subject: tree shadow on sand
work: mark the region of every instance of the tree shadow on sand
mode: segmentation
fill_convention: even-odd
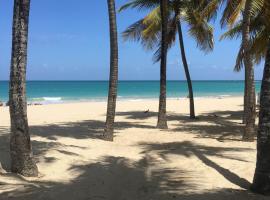
[[[77,139],[85,139],[89,138],[94,139],[101,139],[101,137],[103,133],[105,125],[105,122],[97,120],[85,120],[87,121],[73,122],[63,123],[51,125],[43,126],[31,126],[31,132],[35,135],[43,137],[45,137],[48,139],[55,140],[57,136],[62,137],[67,137]],[[144,124],[144,123],[119,122],[118,122],[115,122],[115,129],[116,133],[117,131],[126,129],[131,128],[144,128],[148,129],[155,128],[154,126]]]
[[[215,112],[203,113],[202,115],[198,116],[198,121],[200,122],[195,124],[193,123],[186,123],[182,120],[179,121],[183,123],[178,125],[173,131],[182,132],[182,131],[196,134],[198,138],[209,138],[216,139],[221,142],[234,140],[232,141],[242,141],[242,138],[244,129],[244,125],[240,123],[242,120],[242,111],[213,111]]]
[[[229,170],[219,165],[207,157],[213,156],[218,158],[234,160],[242,162],[248,162],[238,157],[223,154],[226,152],[233,152],[250,151],[253,149],[245,148],[239,148],[217,147],[205,146],[193,143],[188,141],[183,142],[176,142],[156,144],[142,143],[141,144],[145,150],[144,153],[149,154],[147,153],[154,152],[165,160],[168,160],[167,156],[171,154],[181,155],[187,157],[195,156],[198,159],[204,164],[217,172],[230,182],[244,189],[249,189],[250,185],[249,181],[245,179],[240,177],[236,174]]]
[[[170,112],[167,113],[167,117],[168,121],[175,121],[174,126],[171,131],[182,133],[181,132],[191,133],[196,134],[198,138],[209,138],[216,139],[219,141],[224,141],[228,140],[241,141],[243,132],[243,124],[240,123],[242,119],[242,111],[215,111],[211,112],[205,113],[197,116],[195,120],[194,119],[190,119],[188,115],[180,115]],[[128,112],[118,112],[117,115],[125,117],[126,119],[141,120],[145,120],[157,116],[157,113],[149,111],[150,112],[145,113],[141,111],[130,111]]]
[[[30,132],[32,136],[37,136],[47,139],[44,141],[36,140],[32,137],[32,141],[33,153],[38,163],[41,158],[43,162],[53,162],[56,160],[52,157],[46,157],[44,156],[48,150],[54,150],[58,151],[63,154],[67,155],[71,155],[74,153],[62,150],[59,150],[59,148],[71,147],[78,148],[84,148],[74,145],[64,145],[56,140],[59,138],[64,138],[62,137],[77,139],[101,139],[103,132],[105,123],[103,121],[95,120],[84,120],[86,121],[72,122],[34,126],[30,126]],[[0,127],[0,163],[5,170],[9,172],[10,166],[9,140],[10,131],[8,127]],[[151,129],[155,128],[154,126],[143,124],[145,123],[115,122],[115,131],[123,130],[130,128],[142,128]]]
[[[242,125],[234,121],[237,120],[241,120],[242,115],[240,111],[216,111],[218,112],[205,113],[199,116],[195,121],[188,118],[188,116],[178,115],[174,113],[168,113],[168,120],[174,123],[174,127],[168,131],[179,132],[180,135],[181,132],[192,133],[196,135],[200,138],[212,138],[220,141],[233,140],[241,140],[242,134]],[[49,163],[54,161],[54,158],[44,156],[49,149],[59,149],[59,147],[64,147],[62,143],[57,142],[57,138],[64,137],[78,139],[100,139],[103,133],[104,126],[104,122],[99,120],[85,120],[87,121],[71,122],[38,126],[30,126],[31,135],[43,137],[47,141],[42,141],[32,140],[33,150],[38,162],[40,158]],[[138,128],[155,129],[155,126],[144,121],[149,118],[154,117],[158,114],[150,111],[149,112],[137,111],[130,111],[128,112],[118,112],[117,115],[125,117],[126,120],[130,120],[133,122],[124,121],[115,123],[115,128],[116,132],[122,130],[130,128]],[[8,170],[10,168],[9,163],[9,127],[0,127],[0,162],[4,169]],[[62,151],[61,153],[68,155],[72,154],[72,152],[66,152]],[[202,122],[209,122],[206,124],[200,122]],[[75,144],[74,148],[76,148]]]
[[[247,189],[250,183],[237,175],[232,171],[221,166],[209,158],[213,156],[225,159],[230,159],[241,162],[247,162],[234,156],[230,156],[228,152],[247,151],[251,149],[239,148],[212,147],[204,146],[189,142],[175,142],[159,144],[146,143],[138,144],[145,150],[142,152],[143,157],[136,161],[121,157],[115,157],[109,156],[105,157],[96,163],[90,163],[82,165],[74,165],[69,168],[69,172],[74,175],[73,179],[67,182],[59,182],[34,180],[30,182],[15,175],[6,174],[2,176],[13,176],[13,178],[20,179],[20,183],[16,186],[16,190],[7,191],[0,194],[0,199],[30,200],[35,199],[53,200],[57,199],[74,200],[105,200],[148,200],[152,199],[165,200],[179,199],[184,200],[226,200],[230,199],[245,200],[265,200],[269,198],[250,193]],[[44,141],[32,141],[34,153],[38,159],[42,159],[49,165],[55,161],[55,157],[45,157],[46,152],[52,148],[66,155],[70,155],[77,156],[72,152],[65,151],[65,146],[57,141],[58,138],[64,137],[76,139],[99,139],[103,132],[104,122],[96,120],[89,120],[87,121],[75,122],[41,126],[32,126],[31,129],[32,136],[37,136],[47,139]],[[205,113],[196,120],[196,124],[186,116],[177,115],[173,113],[168,113],[168,120],[173,121],[176,127],[172,131],[181,133],[181,131],[190,131],[194,133],[199,137],[207,137],[217,139],[225,135],[229,134],[235,137],[240,137],[242,126],[233,120],[242,119],[238,112],[225,111],[221,112]],[[182,155],[187,157],[194,156],[207,166],[220,174],[226,179],[232,183],[244,189],[238,190],[226,188],[217,190],[200,191],[200,177],[195,178],[191,171],[181,170],[181,168],[167,168],[161,167],[161,161],[151,156],[153,152],[157,154],[167,162],[169,154]],[[153,129],[156,127],[143,121],[156,115],[156,113],[146,113],[138,111],[128,112],[116,113],[120,116],[125,116],[126,119],[131,119],[142,120],[142,122],[116,122],[116,131],[132,128],[142,128]],[[8,149],[9,139],[8,140],[9,131],[7,127],[0,127],[0,163],[6,163],[9,155]],[[197,122],[210,122],[214,127],[219,126],[223,128],[218,129],[210,128],[203,124],[197,125]],[[0,180],[0,186],[10,187],[12,184]],[[84,148],[74,145],[69,145],[75,148]],[[182,166],[180,160],[178,165]]]
[[[158,114],[157,112],[147,111],[129,111],[125,112],[117,112],[116,115],[118,116],[122,116],[126,118],[126,119],[135,120],[143,120],[151,118],[157,118]],[[182,117],[181,116],[170,112],[168,113],[167,114],[167,119],[172,121],[174,120],[178,120]]]
[[[149,199],[166,200],[180,199],[187,200],[226,200],[230,199],[245,200],[266,200],[266,197],[252,194],[248,191],[231,189],[224,189],[209,191],[202,191],[198,190],[199,184],[191,180],[191,174],[185,171],[167,168],[153,168],[153,166],[158,165],[158,161],[150,157],[144,157],[140,160],[135,162],[122,157],[113,157],[109,156],[103,158],[101,162],[84,165],[74,165],[68,169],[72,173],[77,174],[76,178],[67,183],[49,182],[44,182],[32,181],[32,184],[26,181],[18,190],[6,192],[0,194],[0,199],[30,200],[35,199],[54,200],[58,199],[73,200],[102,200],[151,200]],[[191,189],[198,192],[190,192]]]
[[[72,152],[66,151],[65,150],[61,150],[61,148],[64,149],[68,147],[79,148],[84,148],[79,146],[73,145],[65,145],[61,143],[51,140],[44,141],[40,141],[32,139],[31,141],[33,152],[35,156],[35,160],[37,163],[41,161],[50,164],[48,163],[52,163],[57,159],[49,156],[45,156],[47,151],[51,150],[55,150],[63,154],[68,155],[76,155]],[[10,170],[10,160],[9,139],[9,128],[0,128],[0,165],[5,171],[9,172]]]

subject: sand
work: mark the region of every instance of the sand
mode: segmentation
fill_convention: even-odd
[[[253,178],[256,156],[256,143],[241,142],[242,129],[241,120],[242,98],[238,97],[220,99],[216,98],[196,99],[196,112],[199,118],[195,120],[188,119],[188,99],[168,100],[167,105],[169,130],[160,130],[156,129],[158,101],[152,100],[119,101],[117,107],[115,138],[113,143],[100,140],[104,125],[106,106],[106,102],[93,102],[60,104],[54,105],[28,106],[28,113],[31,130],[34,156],[38,166],[40,174],[38,178],[25,178],[8,172],[9,167],[9,119],[8,108],[0,107],[0,161],[4,170],[0,175],[0,199],[36,200],[40,199],[49,200],[101,200],[105,199],[116,200],[167,200],[171,199],[212,200],[235,199],[239,200],[260,199],[264,200],[269,198],[253,194],[246,190]],[[149,109],[150,113],[143,113]]]

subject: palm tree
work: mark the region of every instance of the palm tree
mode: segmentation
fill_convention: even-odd
[[[167,124],[166,109],[166,77],[167,59],[167,55],[168,45],[167,41],[168,29],[168,0],[160,0],[161,23],[162,24],[161,45],[160,74],[160,88],[159,107],[158,120],[157,124],[157,128],[163,129],[167,129],[168,128]]]
[[[188,86],[189,93],[190,107],[190,118],[193,119],[195,118],[195,110],[194,101],[193,88],[191,79],[190,75],[189,68],[186,57],[185,48],[183,39],[182,26],[180,20],[178,20],[177,25],[178,33],[179,37],[179,41],[181,53],[182,60],[184,68],[186,78]]]
[[[221,22],[221,26],[223,27],[228,24],[230,28],[235,24],[239,17],[243,12],[245,6],[246,0],[230,1],[232,0],[212,0],[217,4],[224,4],[226,5],[223,11],[222,17],[220,21]],[[248,77],[247,74],[247,70],[245,70],[245,74],[244,93],[244,110],[242,118],[243,124],[246,124],[246,120],[247,104],[247,92],[248,94],[247,85],[247,81]],[[244,54],[243,45],[242,45],[239,51],[234,70],[238,72],[242,69],[243,65],[243,60]],[[242,25],[241,29],[241,33],[243,33],[243,32]],[[242,59],[241,60],[238,58],[242,57]]]
[[[115,4],[114,0],[107,0],[109,16],[110,30],[110,71],[109,90],[108,97],[106,121],[104,133],[104,139],[109,141],[113,141],[114,122],[115,118],[116,103],[117,95],[118,73],[118,45],[117,26],[116,17]]]
[[[238,54],[236,63],[235,70],[238,71],[245,65],[245,84],[244,107],[244,113],[243,120],[245,124],[245,129],[243,137],[244,140],[254,140],[255,134],[256,103],[255,91],[254,74],[254,64],[259,63],[264,59],[266,54],[268,41],[268,30],[264,27],[266,27],[262,16],[263,12],[264,0],[253,0],[243,1],[239,5],[239,11],[236,9],[235,13],[240,13],[241,9],[240,8],[244,8],[243,16],[241,20],[240,20],[232,26],[230,28],[222,37],[223,38],[227,37],[232,38],[242,36],[242,44]],[[233,25],[235,20],[231,20]],[[236,14],[231,15],[236,17]]]
[[[245,123],[245,127],[243,136],[243,140],[248,141],[254,141],[255,131],[256,105],[255,91],[254,72],[254,64],[251,53],[252,43],[250,36],[250,32],[251,20],[254,7],[262,0],[241,0],[237,1],[225,0],[213,0],[213,2],[217,3],[222,3],[226,2],[226,5],[224,9],[221,21],[222,26],[226,25],[233,26],[237,21],[242,12],[241,29],[242,43],[237,57],[235,69],[237,71],[239,71],[244,63],[245,69],[245,79],[244,102],[244,107],[243,122]]]
[[[30,138],[27,115],[26,88],[26,76],[27,54],[28,28],[30,4],[30,0],[14,0],[13,30],[12,39],[12,54],[11,61],[10,80],[9,103],[11,126],[10,146],[11,158],[11,172],[18,173],[24,176],[38,176],[38,170],[33,158],[31,146]]]
[[[246,106],[244,111],[246,125],[245,126],[245,132],[244,130],[243,140],[252,141],[254,140],[255,134],[255,120],[256,108],[255,93],[254,72],[254,66],[252,61],[252,57],[250,53],[251,43],[249,38],[250,36],[250,30],[251,12],[252,0],[246,0],[245,7],[243,14],[242,38],[242,42],[244,59],[246,81],[245,96],[246,96],[245,101]]]
[[[261,90],[260,105],[259,124],[257,140],[257,161],[255,173],[251,189],[255,192],[270,195],[270,154],[269,156],[270,148],[270,123],[269,125],[270,117],[270,24],[269,20],[270,16],[270,1],[263,1],[263,6],[260,13],[258,18],[262,20],[260,26],[263,27],[264,32],[267,33],[267,50],[264,71],[262,82]]]
[[[169,19],[168,24],[169,28],[168,39],[168,47],[170,48],[175,41],[175,38],[178,32],[181,55],[185,73],[188,85],[190,105],[190,118],[195,118],[195,111],[193,93],[192,83],[187,62],[183,38],[182,27],[182,21],[186,22],[189,26],[189,34],[195,38],[200,49],[208,51],[213,49],[213,28],[206,22],[214,17],[218,4],[214,4],[210,1],[203,1],[205,2],[194,0],[190,1],[186,0],[169,0],[168,15]],[[153,50],[153,49],[157,48],[154,59],[155,62],[160,60],[161,52],[160,42],[161,28],[161,20],[159,4],[157,0],[134,0],[121,7],[120,11],[129,8],[136,8],[140,9],[144,8],[152,10],[147,16],[131,25],[123,34],[123,38],[137,41],[141,41],[142,45],[147,49]]]
[[[270,123],[269,125],[270,117],[270,38],[268,44],[268,49],[265,63],[264,72],[261,89],[260,105],[259,126],[257,140],[257,161],[255,173],[252,187],[252,191],[264,194],[270,194],[270,154],[269,156],[270,148]]]
[[[251,46],[249,51],[252,57],[252,60],[257,64],[259,64],[265,59],[268,46],[268,35],[269,33],[267,28],[265,25],[265,21],[263,15],[263,6],[264,0],[255,0],[257,1],[253,1],[252,8],[252,12],[250,26],[250,38]],[[231,39],[235,39],[240,38],[242,34],[243,20],[239,20],[238,22],[231,26],[230,26],[229,30],[224,33],[221,37],[221,40],[226,38]],[[241,49],[240,51],[237,59],[237,63],[234,70],[238,71],[242,68],[243,64],[243,54]]]

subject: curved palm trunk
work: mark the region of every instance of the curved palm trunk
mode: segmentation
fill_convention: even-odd
[[[109,141],[113,141],[114,121],[115,117],[116,103],[117,95],[118,73],[118,47],[117,28],[116,17],[115,4],[114,0],[109,0],[107,1],[108,5],[109,18],[110,28],[110,70],[109,89],[107,107],[107,112],[105,128],[104,133],[104,139]]]
[[[9,100],[9,104],[11,124],[10,150],[11,156],[11,172],[18,173],[24,176],[38,176],[38,171],[37,166],[33,160],[32,153],[30,138],[27,115],[26,88],[26,76],[27,54],[28,28],[29,16],[30,4],[30,0],[14,0],[14,6],[12,44],[12,53],[11,62],[10,79]]]
[[[251,56],[249,52],[250,46],[250,41],[249,37],[250,29],[250,22],[251,6],[252,0],[247,0],[246,3],[243,18],[242,42],[242,43],[245,50],[244,54],[245,74],[246,81],[245,98],[246,98],[244,101],[245,105],[244,112],[244,118],[246,123],[244,131],[243,140],[249,141],[253,141],[254,140],[255,132],[255,118],[256,114],[255,93],[254,72],[254,68]]]
[[[189,67],[188,66],[186,57],[184,44],[182,30],[180,19],[177,24],[179,39],[180,46],[182,59],[183,64],[186,77],[188,85],[189,94],[190,106],[190,118],[193,119],[195,118],[194,98],[193,94],[193,90],[192,83],[189,71]]]
[[[162,23],[162,35],[161,54],[160,73],[160,88],[159,107],[158,120],[157,124],[157,128],[163,129],[167,129],[168,128],[167,124],[166,109],[166,72],[167,56],[168,42],[167,44],[168,22],[167,14],[168,6],[168,0],[160,0],[160,4]]]
[[[264,72],[261,89],[260,105],[259,126],[257,140],[257,161],[255,173],[252,188],[252,190],[258,193],[266,194],[270,195],[270,137],[270,82],[270,39],[268,42],[268,49],[265,63]]]

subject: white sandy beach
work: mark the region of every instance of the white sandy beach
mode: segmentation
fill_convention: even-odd
[[[28,106],[28,116],[31,129],[33,149],[40,173],[38,178],[26,178],[6,172],[9,168],[9,115],[7,107],[0,107],[0,161],[4,170],[0,177],[0,199],[37,200],[41,199],[52,200],[84,200],[88,199],[95,200],[168,200],[172,199],[211,200],[235,199],[240,200],[263,200],[268,198],[257,195],[245,190],[252,181],[255,167],[256,153],[256,142],[246,143],[240,141],[242,133],[241,114],[243,99],[239,97],[227,97],[222,99],[212,98],[196,99],[196,112],[199,118],[193,121],[188,118],[188,100],[168,100],[167,105],[169,130],[160,130],[156,129],[158,101],[151,100],[131,101],[118,101],[117,109],[115,141],[113,143],[100,140],[99,137],[102,133],[105,118],[106,102],[73,103],[65,104],[33,106]],[[150,113],[143,113],[149,109]]]

